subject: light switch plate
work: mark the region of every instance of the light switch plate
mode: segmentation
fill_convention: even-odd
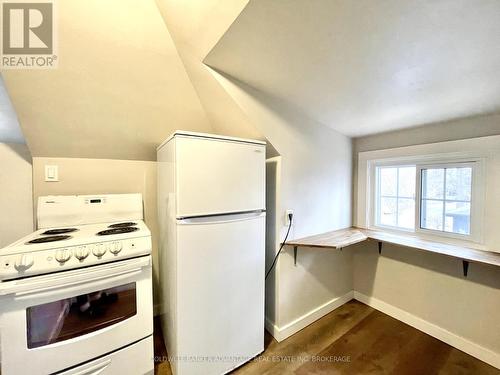
[[[57,182],[59,181],[58,174],[58,166],[56,165],[45,165],[45,181],[48,182]]]

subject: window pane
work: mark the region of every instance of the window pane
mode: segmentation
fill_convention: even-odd
[[[446,200],[459,200],[470,201],[471,197],[472,175],[472,167],[462,167],[458,168],[446,168]]]
[[[385,196],[396,196],[397,192],[397,168],[380,168],[379,171],[380,191],[380,195]]]
[[[415,194],[415,189],[416,167],[400,167],[399,170],[399,187],[398,196],[401,197],[414,198]]]
[[[377,201],[379,203],[376,221],[377,224],[386,226],[397,227],[408,229],[414,229],[415,225],[415,194],[416,166],[389,166],[385,167],[378,167],[378,179],[377,183],[379,187]]]
[[[414,199],[399,198],[398,205],[398,226],[404,228],[413,229],[415,220],[415,203]]]
[[[446,202],[445,207],[445,231],[450,232],[469,235],[470,233],[470,203],[456,202]]]
[[[381,198],[380,203],[379,221],[381,225],[396,226],[397,220],[397,198]]]
[[[439,201],[427,200],[423,199],[421,209],[421,227],[425,229],[439,230],[442,231],[443,229],[443,201]]]
[[[438,169],[422,169],[422,198],[443,199],[444,195],[444,168]]]

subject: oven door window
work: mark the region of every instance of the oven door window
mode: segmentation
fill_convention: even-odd
[[[125,285],[44,304],[30,307],[26,310],[27,318],[27,340],[28,348],[36,348],[88,334],[123,321],[137,314],[136,291],[136,283],[130,283]]]

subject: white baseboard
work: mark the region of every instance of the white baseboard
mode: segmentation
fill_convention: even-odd
[[[496,353],[449,331],[396,307],[378,299],[364,295],[354,290],[354,299],[359,301],[411,326],[452,346],[495,367],[500,369],[500,356]]]
[[[317,320],[327,314],[344,304],[353,299],[353,290],[344,295],[333,299],[307,313],[282,327],[276,326],[267,316],[265,320],[265,328],[279,343]]]

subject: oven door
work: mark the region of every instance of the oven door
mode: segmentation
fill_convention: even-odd
[[[0,310],[1,374],[51,374],[91,360],[125,347],[152,334],[153,329],[151,256],[147,256],[105,265],[6,282],[0,284]]]

